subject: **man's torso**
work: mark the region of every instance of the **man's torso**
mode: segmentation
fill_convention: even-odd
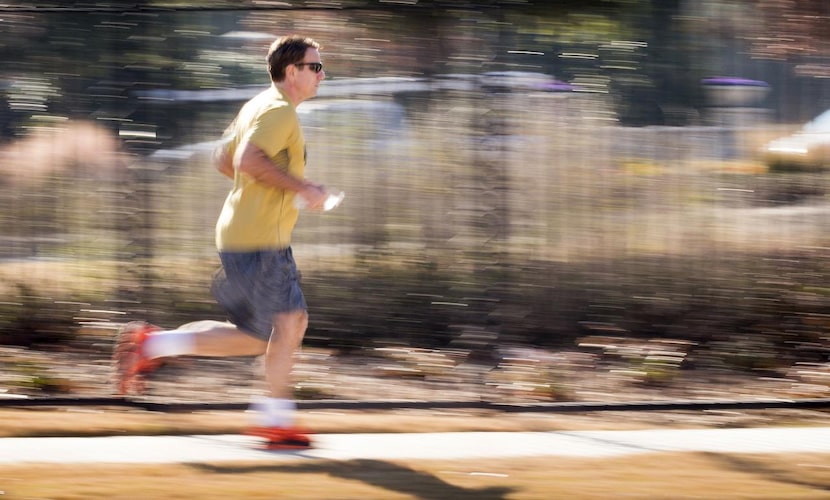
[[[221,251],[250,251],[285,248],[290,245],[291,234],[298,217],[298,210],[293,202],[296,193],[255,182],[253,178],[237,170],[234,175],[234,184],[226,199],[216,227],[216,246]],[[304,178],[305,160],[305,145],[296,110],[275,88],[271,87],[245,104],[226,133],[228,154],[234,155],[238,147],[245,142],[250,142],[263,151],[274,163],[279,168],[298,178]]]

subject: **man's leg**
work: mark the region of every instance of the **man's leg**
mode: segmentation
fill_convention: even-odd
[[[247,333],[242,331],[231,323],[208,320],[186,323],[174,330],[151,333],[144,345],[145,354],[151,358],[156,358],[181,355],[190,355],[214,357],[233,356],[255,356],[262,355],[265,351],[267,346],[266,342]]]
[[[270,428],[274,427],[289,428],[294,425],[294,421],[296,405],[293,399],[291,376],[295,355],[300,346],[308,324],[308,315],[304,309],[293,312],[274,315],[274,326],[264,357],[265,377],[268,389],[268,395],[254,401],[252,405],[255,427]]]
[[[267,347],[267,342],[242,331],[230,323],[207,320],[185,324],[175,330],[163,331],[154,325],[141,322],[133,322],[126,325],[120,331],[114,355],[114,361],[119,395],[131,392],[142,393],[144,389],[144,377],[158,366],[158,359],[186,355],[209,356],[257,356],[263,354]]]
[[[304,448],[311,445],[311,441],[306,432],[295,426],[296,403],[293,398],[291,375],[295,354],[301,345],[308,323],[308,315],[304,309],[275,315],[273,329],[265,355],[265,376],[269,391],[268,396],[255,400],[251,407],[254,420],[252,426],[245,433],[266,439],[266,447],[273,449],[296,448]]]
[[[265,353],[265,366],[266,378],[271,398],[293,399],[291,376],[295,353],[300,347],[308,325],[308,314],[304,309],[293,312],[276,314],[274,321],[274,328]]]

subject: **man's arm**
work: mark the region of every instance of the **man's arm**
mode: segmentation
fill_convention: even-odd
[[[233,172],[234,165],[239,171],[250,176],[257,182],[271,186],[296,192],[308,201],[308,207],[313,209],[321,206],[326,197],[326,191],[322,186],[294,176],[278,168],[263,150],[249,142],[245,142],[239,146],[239,150],[233,159],[230,172]]]

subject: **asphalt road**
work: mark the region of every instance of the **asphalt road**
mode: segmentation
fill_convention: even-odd
[[[606,431],[503,432],[476,432],[365,434],[323,434],[315,436],[315,447],[300,451],[266,451],[258,449],[256,438],[236,435],[142,436],[32,438],[0,438],[0,464],[27,463],[183,463],[249,461],[278,461],[312,459],[344,460],[359,459],[442,459],[453,460],[479,458],[555,456],[568,457],[608,457],[637,454],[667,452],[760,453],[830,453],[830,427],[780,427],[766,428]]]

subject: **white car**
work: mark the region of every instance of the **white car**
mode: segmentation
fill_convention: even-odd
[[[830,109],[806,124],[797,133],[773,140],[765,146],[763,152],[765,163],[772,169],[784,170],[795,169],[818,169],[830,167]]]

